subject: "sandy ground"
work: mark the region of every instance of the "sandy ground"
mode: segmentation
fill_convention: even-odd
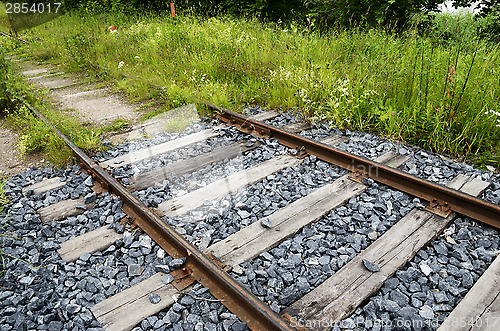
[[[0,119],[0,175],[5,175],[9,176],[23,171],[34,165],[42,165],[45,161],[42,155],[28,155],[21,158],[17,145],[18,135],[14,132],[5,127],[5,123],[3,119]]]

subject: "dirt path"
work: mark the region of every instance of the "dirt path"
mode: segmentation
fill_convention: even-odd
[[[15,65],[20,73],[24,76],[29,84],[33,84],[36,88],[48,90],[50,96],[60,109],[70,109],[74,111],[70,112],[83,123],[91,123],[98,126],[105,126],[117,119],[122,119],[135,123],[141,116],[143,112],[135,105],[131,104],[112,91],[110,87],[98,88],[89,84],[84,83],[75,75],[69,75],[60,71],[58,67],[46,64],[39,64],[29,61],[25,61],[15,60]]]

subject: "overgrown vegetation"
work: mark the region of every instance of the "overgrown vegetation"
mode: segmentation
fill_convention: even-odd
[[[26,52],[38,58],[66,65],[68,71],[86,70],[100,79],[114,80],[117,88],[125,91],[135,100],[160,99],[166,108],[177,107],[200,99],[232,109],[237,109],[256,104],[277,109],[292,109],[314,121],[326,120],[340,127],[379,133],[442,153],[468,156],[481,165],[490,164],[498,166],[500,150],[499,61],[500,50],[491,33],[498,24],[494,19],[498,13],[498,6],[487,6],[490,16],[476,17],[469,15],[420,14],[415,8],[421,6],[430,9],[443,1],[414,0],[403,5],[401,1],[395,1],[381,11],[382,2],[370,2],[369,10],[356,4],[369,4],[364,0],[320,1],[298,1],[300,9],[281,8],[280,17],[270,15],[277,6],[292,6],[293,2],[273,1],[215,1],[209,2],[175,1],[181,15],[172,20],[165,10],[162,14],[135,16],[127,6],[164,11],[166,2],[150,1],[141,2],[103,1],[74,1],[73,5],[81,9],[32,31],[25,37],[35,41],[24,47]],[[140,80],[122,79],[103,67],[134,76]],[[339,18],[336,7],[339,2],[346,3],[343,22]],[[291,19],[302,7],[310,10],[297,21]],[[166,91],[159,91],[144,82],[149,82],[166,87]],[[197,15],[189,14],[183,9],[192,4]],[[108,31],[110,24],[118,27],[116,34]],[[405,20],[396,22],[391,18],[394,13]],[[332,12],[337,21],[329,21],[328,17]],[[212,12],[204,7],[216,3]],[[334,28],[324,29],[325,24],[333,24]],[[223,12],[229,15],[212,17]]]
[[[0,177],[0,213],[3,211],[4,207],[9,201],[8,197],[6,196],[4,190],[4,186],[6,185],[6,181],[5,179]]]
[[[113,121],[113,122],[103,129],[103,131],[107,133],[114,132],[119,132],[130,127],[130,123],[126,120],[119,118],[118,118]]]
[[[175,5],[178,11],[183,14],[189,12],[205,18],[226,15],[233,17],[254,17],[266,22],[289,22],[314,23],[315,29],[321,29],[363,27],[374,27],[400,30],[406,28],[408,23],[412,21],[415,15],[430,13],[437,10],[439,5],[444,3],[448,0],[393,0],[389,1],[379,0],[209,0],[205,1],[193,0],[176,0]],[[168,11],[170,1],[154,0],[65,0],[65,7],[69,9],[78,9],[89,14],[95,14],[110,11],[135,15],[138,11],[156,13]],[[497,0],[455,0],[451,1],[454,6],[467,6],[477,2],[483,16],[488,16],[492,18],[491,23],[496,29],[500,28],[500,22],[493,20],[498,17],[500,5]]]
[[[464,154],[483,163],[498,165],[500,133],[498,122],[500,87],[499,46],[477,37],[470,29],[470,18],[435,18],[435,29],[422,36],[417,27],[396,35],[380,29],[331,30],[321,33],[306,25],[262,23],[255,19],[244,20],[225,17],[205,19],[194,16],[185,16],[174,19],[151,17],[136,18],[119,14],[109,14],[90,17],[74,13],[35,30],[29,38],[41,40],[28,46],[32,55],[65,64],[72,70],[92,70],[99,75],[105,71],[98,66],[105,66],[167,88],[167,94],[154,94],[172,108],[200,99],[232,109],[240,109],[253,103],[277,109],[293,109],[314,121],[326,120],[340,127],[380,133],[439,152],[455,155]],[[137,98],[149,98],[155,90],[143,83],[127,79],[117,85]],[[117,34],[106,31],[109,23],[119,27]]]
[[[0,116],[5,117],[8,125],[21,133],[18,144],[21,154],[36,153],[44,153],[49,161],[57,165],[63,166],[73,161],[72,152],[56,134],[31,112],[22,102],[21,98],[26,99],[40,111],[79,147],[88,151],[96,150],[102,148],[99,137],[101,130],[87,127],[79,123],[77,119],[66,115],[50,106],[43,97],[35,96],[21,79],[15,75],[2,54],[0,58],[0,98]]]

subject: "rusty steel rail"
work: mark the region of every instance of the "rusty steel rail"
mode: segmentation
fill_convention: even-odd
[[[186,257],[185,270],[189,275],[203,285],[209,288],[210,292],[252,329],[257,330],[294,330],[289,324],[248,290],[220,268],[217,264],[206,256],[146,206],[73,143],[51,123],[37,110],[27,102],[21,98],[27,107],[39,118],[43,121],[68,145],[81,161],[82,166],[91,173],[92,177],[104,188],[109,192],[120,196],[128,210],[135,216],[135,222],[150,236],[170,255],[174,257]]]
[[[249,118],[226,109],[204,102],[206,106],[217,111],[217,116],[226,123],[236,126],[242,131],[276,139],[282,144],[315,156],[323,160],[351,171],[362,177],[369,177],[376,181],[430,202],[438,214],[454,211],[500,229],[500,206],[488,202],[459,191],[420,178],[401,171],[367,159],[283,130]]]

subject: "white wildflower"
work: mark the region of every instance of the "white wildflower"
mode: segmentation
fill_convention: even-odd
[[[491,110],[485,112],[486,115],[491,114],[492,114],[498,117],[496,120],[497,123],[499,123],[499,124],[497,124],[496,123],[496,127],[500,127],[500,118],[500,112],[494,111],[496,110],[491,109]]]
[[[118,65],[118,68],[122,68],[124,66],[125,62],[124,61],[120,61]]]
[[[197,80],[196,78],[196,74],[197,70],[195,68],[192,73],[190,79],[189,77],[189,81],[194,82],[198,81]]]
[[[208,83],[208,79],[206,79],[206,74],[203,74],[201,77],[200,81],[202,82],[200,83],[206,83],[204,82]]]
[[[341,93],[341,96],[345,96],[346,97],[350,96],[350,83],[349,79],[344,80],[340,79],[338,79],[336,83],[337,87],[336,88],[337,91]]]
[[[374,95],[378,95],[378,93],[376,91],[372,90],[364,90],[362,95],[361,97],[365,98],[369,98],[369,97]]]

